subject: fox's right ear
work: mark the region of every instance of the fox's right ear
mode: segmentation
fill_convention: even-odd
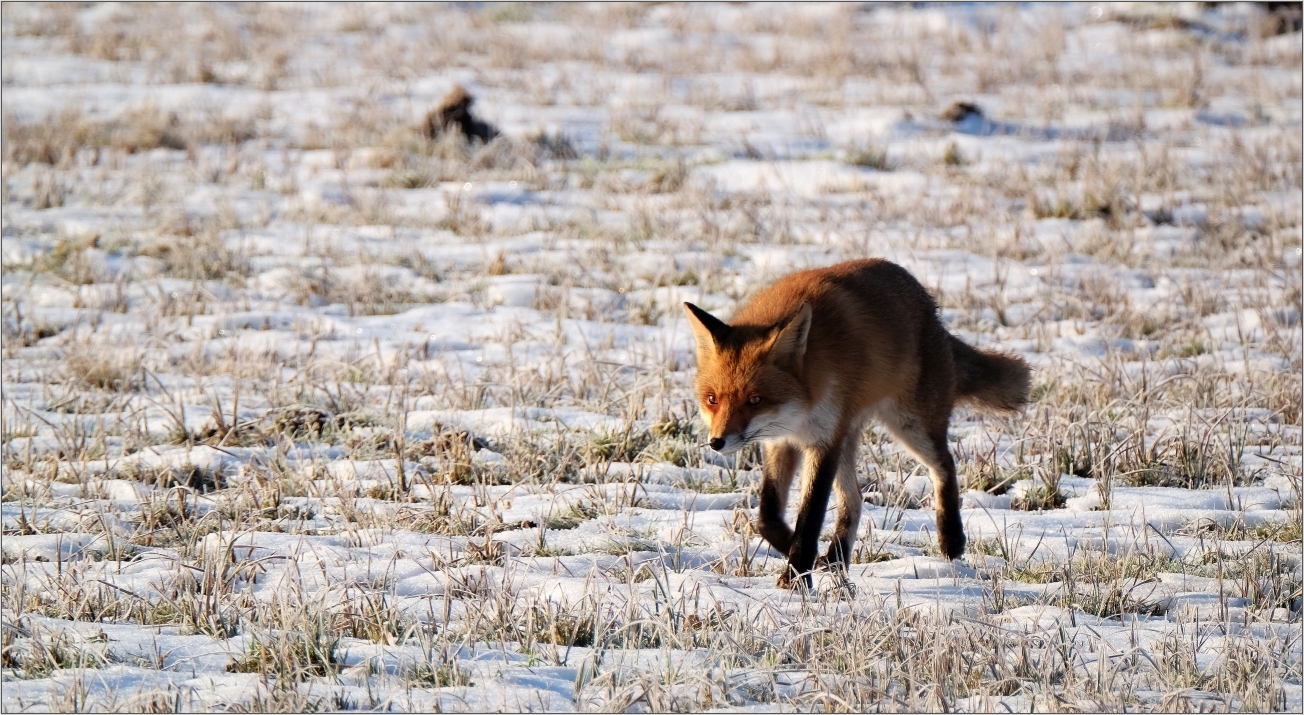
[[[778,363],[800,371],[806,348],[813,312],[809,302],[803,302],[796,312],[780,327],[772,339],[770,355]]]
[[[685,301],[684,305],[688,320],[696,340],[699,359],[704,356],[714,354],[729,329],[728,325],[691,303]]]

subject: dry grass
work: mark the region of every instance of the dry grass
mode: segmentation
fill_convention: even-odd
[[[570,708],[684,710],[751,705],[829,710],[1279,710],[1299,701],[1301,351],[1298,81],[1299,51],[1248,10],[1208,33],[1183,17],[977,7],[964,23],[937,9],[487,5],[481,8],[5,5],[6,90],[31,92],[29,64],[54,55],[78,58],[96,82],[228,91],[230,106],[177,106],[166,91],[96,107],[50,101],[39,117],[6,103],[3,160],[5,220],[3,491],[5,537],[60,540],[36,557],[10,546],[3,556],[0,651],[7,685],[53,684],[40,709],[305,710],[459,707],[497,686],[508,667],[552,668],[574,683]],[[1019,417],[957,415],[955,451],[966,485],[991,502],[968,521],[1099,520],[1080,533],[983,532],[970,542],[969,571],[933,577],[930,491],[916,489],[921,469],[880,431],[867,432],[860,471],[873,528],[858,544],[850,581],[790,602],[766,592],[780,565],[751,529],[755,457],[714,470],[693,413],[691,356],[676,339],[677,301],[705,299],[726,312],[769,279],[800,266],[877,253],[908,264],[938,297],[946,324],[969,340],[1023,352],[1037,366],[1033,405]],[[164,684],[130,696],[96,687],[93,674],[127,666],[163,670],[169,654],[126,649],[116,626],[165,627],[225,648],[220,672],[249,686],[211,697]],[[1232,506],[1207,517],[1120,506],[1137,488],[1241,498],[1268,483],[1284,492],[1279,510]],[[454,72],[477,95],[476,114],[504,131],[486,142],[421,128]],[[977,94],[994,137],[958,133],[939,109]],[[499,409],[534,415],[531,428],[502,432],[463,413]],[[1214,604],[1173,596],[1179,579],[1197,579]],[[727,506],[660,508],[665,493]],[[859,122],[883,112],[895,129],[867,131]],[[1119,62],[1094,62],[1095,31]],[[639,649],[658,649],[658,664],[625,662]],[[548,508],[524,515],[513,506],[548,497]],[[566,598],[548,598],[539,583],[566,584]],[[683,513],[681,525],[630,520]]]

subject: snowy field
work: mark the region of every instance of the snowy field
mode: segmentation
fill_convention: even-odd
[[[1301,36],[1251,6],[571,6],[3,5],[3,567],[0,706],[6,711],[593,710],[1301,710]],[[962,562],[938,558],[927,472],[875,428],[858,455],[865,514],[848,578],[820,572],[809,596],[774,588],[783,560],[756,535],[757,455],[725,460],[707,450],[694,403],[692,339],[678,303],[687,299],[726,317],[766,282],[795,269],[878,255],[907,266],[938,298],[946,325],[969,342],[1020,353],[1034,366],[1034,403],[1014,417],[958,411],[952,425],[970,547]],[[478,99],[472,111],[502,132],[487,144],[422,132],[427,113],[459,82]]]

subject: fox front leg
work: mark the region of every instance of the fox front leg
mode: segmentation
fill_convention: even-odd
[[[832,446],[825,449],[807,449],[805,456],[806,464],[814,466],[814,472],[804,480],[804,489],[792,543],[789,549],[787,567],[778,580],[778,586],[782,588],[792,588],[803,586],[808,589],[814,585],[811,574],[817,555],[819,536],[828,502],[841,460],[841,438],[832,441]]]
[[[787,555],[792,543],[793,531],[784,520],[791,485],[798,458],[797,449],[789,444],[766,444],[763,449],[763,475],[758,512],[757,531],[775,550]]]
[[[860,434],[860,429],[854,429],[844,438],[834,488],[838,505],[838,514],[833,536],[825,560],[832,569],[845,569],[850,562],[863,509],[863,498],[855,470]]]

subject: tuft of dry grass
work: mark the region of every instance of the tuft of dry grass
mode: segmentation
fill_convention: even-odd
[[[76,381],[87,388],[105,390],[112,392],[126,392],[137,388],[143,384],[140,355],[133,351],[125,352],[109,346],[97,346],[81,342],[72,344],[65,349],[62,358],[62,364],[70,380]]]
[[[95,120],[74,109],[63,109],[56,115],[35,120],[21,120],[13,116],[6,117],[4,132],[4,160],[20,166],[37,163],[66,167],[88,154],[90,163],[95,164],[103,160],[102,152],[115,151],[133,154],[160,148],[191,151],[202,145],[236,145],[256,138],[253,122],[216,116],[186,121],[152,104],[124,109],[115,119]]]

